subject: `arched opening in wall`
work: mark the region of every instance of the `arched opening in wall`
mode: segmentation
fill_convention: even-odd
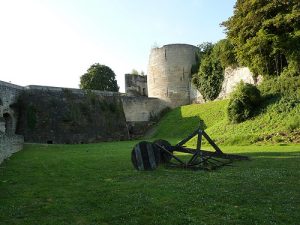
[[[13,133],[13,121],[11,115],[8,113],[4,113],[3,116],[5,123],[5,133],[8,135],[12,135]]]
[[[143,92],[142,95],[145,96],[146,96],[146,92],[145,88],[143,88]]]

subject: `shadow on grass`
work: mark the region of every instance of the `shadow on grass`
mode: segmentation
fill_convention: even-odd
[[[199,118],[198,116],[184,117],[182,115],[181,108],[179,107],[170,112],[160,120],[160,128],[155,133],[152,138],[155,138],[160,137],[181,139],[184,138],[190,134],[196,129],[200,126],[201,130],[205,130],[207,127],[203,119]],[[189,128],[193,127],[194,129],[192,130]]]

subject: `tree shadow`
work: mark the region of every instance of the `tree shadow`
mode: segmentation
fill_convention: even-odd
[[[207,126],[204,121],[204,120],[200,118],[197,116],[186,117],[182,116],[182,112],[180,107],[178,107],[168,113],[168,115],[163,117],[160,122],[160,126],[159,130],[155,133],[154,137],[158,137],[171,138],[180,139],[184,138],[190,134],[196,129],[200,127],[203,130],[207,128]]]

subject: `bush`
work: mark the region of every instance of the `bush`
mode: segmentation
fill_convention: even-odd
[[[261,97],[260,92],[257,88],[257,87],[251,84],[240,82],[236,87],[235,91],[232,94],[228,105],[227,112],[229,121],[233,123],[239,123],[244,121],[250,118],[255,115],[255,108],[259,105],[261,101]]]
[[[260,90],[263,96],[273,96],[271,95],[287,96],[290,98],[298,99],[299,101],[300,95],[300,81],[299,77],[295,77],[279,76],[281,77],[271,78],[266,78],[259,87]]]

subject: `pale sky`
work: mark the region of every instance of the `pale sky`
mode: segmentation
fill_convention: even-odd
[[[129,73],[134,69],[147,73],[147,67],[150,51],[153,46],[161,46],[174,43],[182,43],[196,45],[206,41],[215,42],[225,37],[224,29],[218,25],[232,15],[235,0],[0,0],[0,80],[24,86],[32,84],[63,87],[78,88],[80,78],[92,64],[99,63],[110,67],[116,74],[120,91],[124,92],[124,74]]]

